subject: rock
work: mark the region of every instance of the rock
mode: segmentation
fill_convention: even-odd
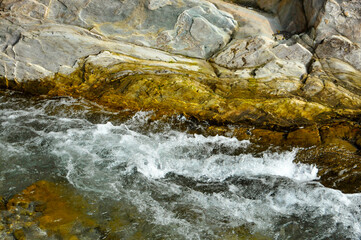
[[[303,0],[229,0],[232,2],[247,6],[251,6],[259,8],[266,11],[277,15],[284,30],[294,33],[304,31],[307,27],[307,22],[303,8]]]
[[[207,58],[214,54],[219,49],[224,47],[229,42],[231,34],[232,34],[236,27],[236,23],[231,15],[225,12],[220,12],[214,5],[210,4],[207,6],[197,6],[183,12],[178,18],[173,30],[169,30],[161,33],[157,41],[161,49],[165,49],[170,52],[177,53],[193,57],[203,58]]]
[[[359,126],[355,126],[350,123],[345,122],[341,123],[337,123],[329,125],[324,126],[320,128],[320,132],[322,139],[329,141],[326,139],[337,139],[335,138],[341,139],[348,140],[346,141],[352,142],[356,141],[356,140],[361,133],[361,130]]]
[[[347,141],[339,138],[329,138],[324,141],[324,146],[325,146],[329,148],[346,151],[348,152],[355,153],[357,152],[357,147],[354,146],[354,145]]]
[[[98,230],[92,231],[98,226],[85,212],[87,204],[84,199],[72,193],[71,189],[61,185],[44,181],[40,181],[26,188],[22,193],[17,195],[10,199],[7,205],[10,214],[16,214],[20,217],[14,217],[20,221],[14,221],[9,225],[16,239],[54,239],[59,237],[62,239],[101,239],[101,235]],[[35,210],[38,204],[43,206],[40,212]],[[82,232],[78,230],[83,229]]]
[[[4,200],[4,198],[0,196],[0,211],[5,210],[6,210],[5,198]]]
[[[302,46],[297,43],[288,47],[286,44],[281,44],[273,48],[272,51],[278,58],[286,60],[301,62],[302,63],[306,66],[309,64],[312,58],[312,53]]]
[[[361,42],[361,2],[353,0],[349,1],[339,0],[328,0],[324,5],[315,23],[315,27],[317,34],[316,40],[318,43],[327,38],[333,35],[341,35],[349,39],[353,42],[360,44]]]
[[[277,13],[281,23],[285,30],[292,33],[299,33],[305,31],[307,28],[307,22],[304,11],[303,5],[303,1],[301,0],[281,0],[278,6]]]
[[[305,66],[301,63],[292,61],[276,60],[275,61],[271,61],[262,67],[255,70],[255,77],[258,78],[269,78],[273,79],[278,78],[295,78],[301,80],[302,76],[305,74],[307,74],[307,70]],[[295,89],[292,85],[290,88],[295,90],[297,88],[301,86],[297,86]]]
[[[303,2],[304,10],[308,25],[308,27],[313,27],[319,15],[319,14],[323,7],[326,1],[327,0],[304,0]]]
[[[303,147],[309,147],[316,146],[321,144],[321,138],[319,134],[318,128],[315,126],[311,126],[313,127],[308,127],[299,129],[288,133],[287,138],[287,144],[294,146]]]
[[[359,109],[361,106],[360,90],[361,92],[360,84],[361,72],[357,70],[348,64],[337,59],[329,58],[316,61],[312,64],[312,69],[302,89],[306,97],[310,100],[320,102],[331,107],[355,109]]]
[[[312,55],[308,50],[297,44],[290,46],[283,44],[276,46],[276,43],[271,39],[264,37],[255,37],[246,39],[238,40],[233,41],[227,48],[214,57],[213,61],[220,66],[230,69],[243,69],[240,71],[236,71],[235,74],[241,77],[248,78],[253,77],[257,79],[294,78],[301,79],[302,75],[307,74],[307,70],[305,64],[308,64],[312,57]]]
[[[339,138],[332,139],[328,139],[326,144],[322,144],[314,148],[306,149],[300,149],[295,161],[300,161],[309,164],[315,164],[319,170],[318,175],[321,177],[320,180],[323,185],[327,187],[338,189],[345,193],[357,193],[361,191],[361,188],[359,183],[361,179],[361,167],[359,164],[361,157],[355,151],[355,147],[347,141]]]
[[[316,53],[319,58],[336,58],[348,63],[353,66],[361,72],[361,48],[359,44],[351,42],[351,41],[344,37],[339,35],[332,35],[324,40],[316,49]]]
[[[227,12],[233,15],[234,19],[238,22],[238,27],[233,34],[232,39],[241,39],[258,36],[269,37],[271,40],[278,31],[282,31],[283,29],[277,17],[273,15],[264,13],[243,7],[232,4],[230,4],[220,0],[208,0],[215,4],[219,9]]]
[[[275,43],[271,39],[264,37],[254,37],[235,41],[228,45],[227,48],[214,57],[214,62],[221,66],[225,67],[229,69],[237,69],[245,67],[256,67],[264,64],[276,58],[270,49]]]
[[[360,150],[361,148],[361,134],[358,136],[357,136],[355,144],[357,145]]]
[[[130,54],[129,60],[135,58],[154,61],[153,64],[157,62],[161,65],[167,62],[184,63],[184,67],[198,71],[201,68],[194,65],[198,65],[202,60],[191,59],[179,56],[175,56],[161,51],[119,42],[102,39],[101,37],[81,28],[70,26],[63,26],[58,25],[54,26],[41,26],[37,27],[26,35],[22,36],[18,41],[16,45],[10,48],[17,54],[13,58],[3,53],[0,56],[0,73],[8,79],[16,79],[21,82],[22,81],[40,79],[59,73],[68,75],[77,69],[77,60],[90,55],[99,53],[104,50],[111,50],[118,54]],[[212,67],[203,61],[201,65],[208,65],[207,69]]]
[[[169,52],[200,58],[207,58],[220,48],[225,46],[236,27],[237,23],[230,14],[220,11],[212,4],[206,1],[181,0],[151,1],[147,3],[141,0],[129,1],[106,0],[101,3],[96,1],[48,1],[43,4],[35,1],[26,0],[24,1],[7,1],[2,3],[3,8],[11,12],[10,20],[17,22],[21,25],[36,25],[40,22],[44,25],[73,25],[87,29],[98,35],[113,39],[159,49],[165,49]]]
[[[272,131],[264,129],[255,129],[251,131],[251,135],[250,139],[252,143],[253,142],[257,144],[266,145],[280,146],[284,144],[285,137],[285,133],[282,132]]]

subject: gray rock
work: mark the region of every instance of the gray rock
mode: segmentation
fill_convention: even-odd
[[[273,35],[279,31],[284,30],[280,23],[278,17],[273,15],[264,13],[239,6],[232,4],[230,4],[220,0],[208,0],[215,4],[219,9],[227,12],[233,15],[234,19],[238,21],[238,28],[233,35],[233,39],[240,39],[257,36],[264,36],[269,38],[273,38]]]
[[[310,27],[314,26],[315,23],[326,1],[327,0],[303,0],[303,2],[304,10],[308,25],[308,27]]]
[[[255,70],[255,77],[258,78],[266,78],[270,79],[281,78],[294,78],[301,79],[301,77],[305,74],[307,74],[307,70],[306,68],[302,63],[293,61],[276,60],[268,62],[268,63],[264,66]]]
[[[307,27],[307,23],[305,14],[303,8],[303,0],[231,0],[231,2],[235,2],[242,5],[251,6],[256,7],[263,10],[277,15],[279,19],[283,29],[289,32],[296,33],[304,31]]]
[[[333,35],[342,35],[354,42],[361,44],[361,2],[357,0],[328,0],[325,5],[317,19],[315,26],[317,34],[316,39],[318,43],[327,38]]]
[[[307,27],[307,22],[305,14],[303,8],[303,4],[302,0],[282,0],[279,5],[277,13],[279,18],[282,25],[288,32],[297,33],[305,31]]]
[[[231,34],[232,34],[236,27],[236,22],[231,15],[225,12],[220,12],[214,5],[210,4],[207,6],[197,6],[185,11],[179,16],[177,21],[173,30],[168,30],[162,33],[158,40],[161,48],[171,52],[182,54],[193,57],[207,58],[214,54],[219,49],[225,46],[229,42]]]
[[[308,65],[312,58],[313,54],[297,42],[296,44],[289,46],[285,44],[281,44],[272,49],[272,51],[277,57],[281,59],[293,61],[297,61],[303,63],[304,65]]]
[[[346,63],[334,58],[330,58],[328,59],[322,59],[313,63],[311,71],[302,89],[306,98],[312,101],[316,101],[330,107],[340,108],[359,109],[361,106],[360,91],[361,93],[361,72]]]
[[[255,37],[251,38],[233,41],[226,49],[214,57],[214,62],[219,65],[231,69],[239,69],[245,67],[256,67],[265,64],[276,57],[271,50],[275,43],[275,42],[268,38],[264,37]]]
[[[361,70],[361,48],[359,44],[351,42],[350,40],[343,36],[339,35],[334,35],[326,39],[316,48],[316,53],[319,58],[336,58],[348,63],[355,67],[356,69]]]
[[[33,24],[52,24],[56,23],[73,25],[88,29],[100,35],[113,39],[159,49],[164,49],[170,52],[200,58],[207,58],[228,42],[237,24],[231,15],[219,10],[212,4],[204,0],[199,1],[191,0],[155,0],[151,1],[145,0],[126,0],[122,1],[112,0],[97,1],[91,0],[70,1],[70,0],[39,1],[26,0],[22,1],[16,0],[2,1],[1,6],[9,12],[11,21],[22,25]],[[169,31],[167,38],[157,36],[163,31]]]
[[[51,24],[53,25],[41,25],[29,30],[22,32],[21,36],[15,44],[6,43],[7,49],[13,53],[13,56],[5,53],[0,53],[0,75],[4,76],[9,79],[15,79],[19,81],[23,81],[44,78],[58,72],[65,74],[69,74],[75,70],[79,59],[107,50],[128,56],[126,59],[133,59],[153,61],[153,65],[158,64],[162,66],[169,62],[174,63],[174,68],[192,71],[202,71],[206,69],[211,69],[210,65],[202,60],[191,59],[170,54],[162,51],[107,39],[81,28],[68,25]],[[132,63],[135,60],[127,60]]]

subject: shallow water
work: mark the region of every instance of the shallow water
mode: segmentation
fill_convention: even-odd
[[[92,203],[88,213],[113,232],[120,239],[127,239],[140,231],[145,239],[225,239],[237,236],[241,239],[241,229],[273,239],[361,239],[361,194],[344,194],[339,191],[327,188],[318,183],[317,167],[293,163],[297,149],[282,152],[266,151],[255,154],[251,143],[227,137],[191,134],[179,130],[186,120],[182,116],[172,123],[148,122],[151,113],[140,112],[129,119],[127,112],[120,113],[108,111],[93,103],[67,98],[38,100],[22,97],[8,91],[0,95],[0,195],[9,197],[38,180],[65,181],[74,186],[78,192]]]

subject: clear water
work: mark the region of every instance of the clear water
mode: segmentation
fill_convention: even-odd
[[[180,131],[178,125],[185,121],[181,116],[175,123],[148,122],[150,113],[141,112],[126,120],[122,116],[127,114],[110,112],[92,103],[68,98],[37,100],[26,98],[8,92],[0,94],[0,195],[11,196],[38,180],[65,181],[74,186],[93,206],[89,211],[99,222],[112,229],[120,239],[126,239],[138,232],[146,239],[225,239],[230,236],[237,236],[237,229],[246,228],[251,233],[267,236],[271,239],[361,239],[361,194],[344,194],[339,191],[327,188],[318,183],[317,167],[293,163],[297,151],[278,152],[266,151],[255,154],[251,143],[233,138],[217,136],[204,136]],[[117,221],[123,222],[117,228]]]

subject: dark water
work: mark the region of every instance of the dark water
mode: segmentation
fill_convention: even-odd
[[[10,197],[38,180],[64,181],[70,184],[91,203],[89,214],[106,226],[112,226],[119,239],[125,239],[140,231],[144,239],[242,239],[242,228],[259,236],[266,236],[272,239],[361,239],[361,194],[346,194],[324,187],[317,182],[317,167],[293,163],[297,150],[282,152],[267,151],[256,154],[252,153],[253,144],[232,138],[191,134],[179,130],[185,119],[181,117],[173,123],[149,122],[150,113],[140,112],[129,119],[127,112],[120,113],[108,111],[95,104],[80,100],[65,98],[39,100],[22,97],[15,93],[8,92],[0,94],[0,195]],[[124,223],[114,229],[118,221]]]

